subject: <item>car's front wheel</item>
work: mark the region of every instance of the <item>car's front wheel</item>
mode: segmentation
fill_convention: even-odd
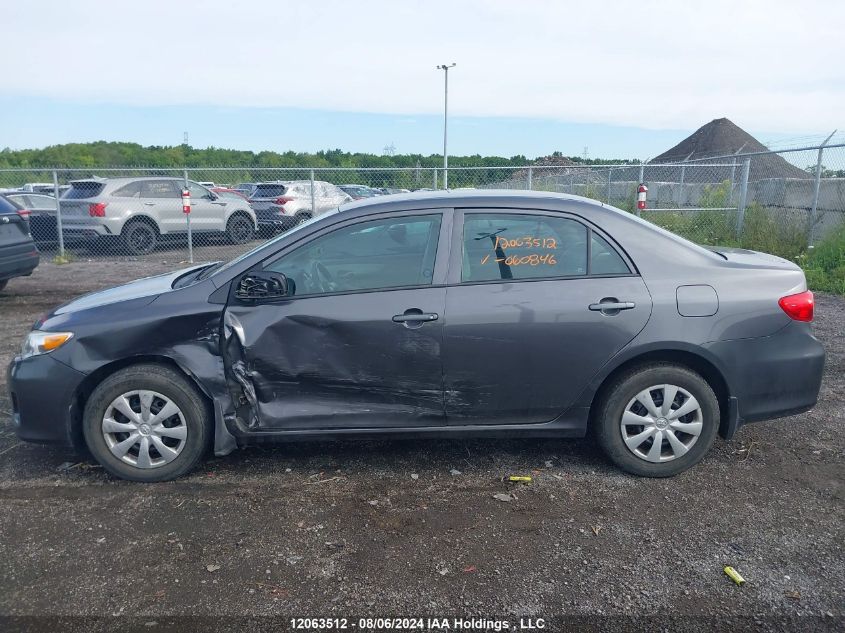
[[[616,465],[633,474],[651,477],[666,477],[675,475],[697,464],[713,444],[719,426],[720,412],[718,400],[711,386],[697,373],[685,367],[668,363],[656,363],[635,368],[619,376],[603,391],[592,422],[597,440],[608,456]]]
[[[208,407],[193,385],[181,374],[163,365],[145,364],[122,369],[107,378],[95,388],[84,407],[83,430],[87,445],[95,458],[107,471],[118,477],[134,481],[153,482],[168,480],[184,475],[195,466],[208,448],[211,434]]]

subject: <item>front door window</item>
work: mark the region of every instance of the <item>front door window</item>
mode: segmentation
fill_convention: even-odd
[[[285,274],[289,280],[290,292],[296,297],[342,292],[351,292],[431,285],[440,227],[440,215],[423,215],[367,221],[342,228],[317,238],[266,266],[266,270]]]

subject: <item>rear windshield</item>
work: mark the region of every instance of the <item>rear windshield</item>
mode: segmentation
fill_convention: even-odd
[[[287,189],[284,185],[278,184],[258,184],[251,194],[253,198],[266,198],[283,196],[286,193]]]
[[[100,194],[104,187],[104,183],[92,181],[71,182],[71,189],[67,191],[63,198],[66,199],[82,199],[94,197]]]

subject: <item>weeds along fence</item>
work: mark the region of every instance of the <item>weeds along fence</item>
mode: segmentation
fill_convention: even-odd
[[[438,190],[444,181],[442,168],[280,168],[261,166],[191,168],[175,167],[116,168],[84,167],[45,169],[0,169],[0,191],[31,211],[32,234],[43,254],[56,260],[151,259],[178,267],[185,263],[222,260],[234,257],[289,225],[267,225],[267,205],[282,197],[292,197],[293,222],[337,206],[340,200],[337,185],[363,185],[380,188],[388,195],[406,190]],[[449,167],[449,188],[512,189],[556,192],[588,197],[613,205],[702,244],[740,246],[770,252],[799,261],[810,248],[845,230],[845,144],[783,151],[730,155],[671,164],[553,165]],[[263,205],[247,199],[254,183],[281,183],[286,188],[265,187]],[[636,193],[639,182],[648,185],[646,210],[637,210]],[[182,214],[182,190],[187,187],[191,195],[192,213]],[[839,253],[841,269],[845,278],[845,253]],[[239,188],[247,197],[224,190]]]

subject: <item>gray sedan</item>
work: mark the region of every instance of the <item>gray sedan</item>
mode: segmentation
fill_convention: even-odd
[[[254,442],[351,437],[509,436],[563,438],[593,433],[611,460],[627,472],[654,477],[672,476],[700,462],[718,434],[729,440],[743,424],[803,412],[816,404],[825,354],[812,332],[813,298],[800,268],[785,259],[740,249],[705,249],[620,210],[579,197],[509,191],[401,194],[352,203],[303,223],[229,263],[200,266],[88,295],[58,308],[38,322],[9,368],[16,431],[23,440],[84,444],[109,473],[141,482],[174,478],[192,469],[211,445],[218,456]]]

